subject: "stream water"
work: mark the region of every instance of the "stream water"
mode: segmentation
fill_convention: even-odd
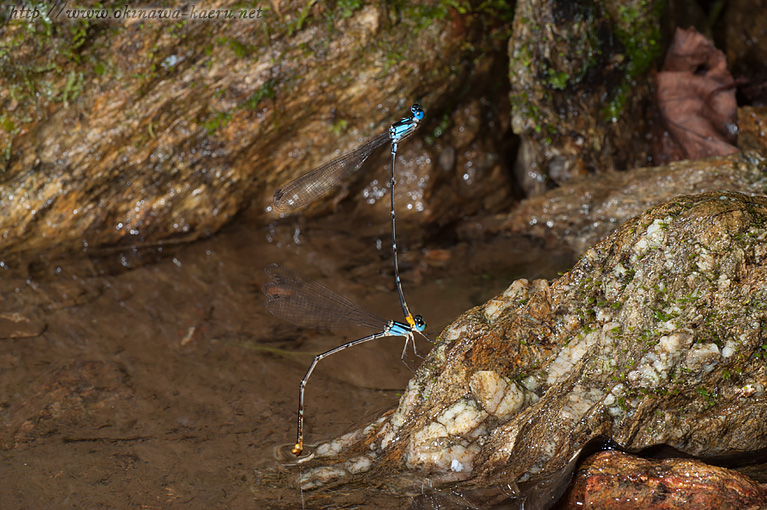
[[[284,505],[262,504],[255,489],[263,472],[279,467],[274,451],[294,441],[298,383],[315,354],[369,332],[321,332],[288,324],[266,312],[260,288],[267,280],[262,268],[273,261],[296,269],[383,316],[402,319],[393,282],[387,227],[350,225],[336,216],[317,221],[283,220],[265,228],[249,226],[243,219],[209,239],[194,244],[116,251],[55,261],[44,256],[24,265],[6,261],[0,275],[0,314],[23,316],[21,337],[0,339],[1,489],[1,508],[300,508],[302,494],[294,487],[284,487]],[[402,258],[404,290],[412,311],[426,317],[430,339],[462,312],[504,290],[515,278],[552,278],[572,264],[570,256],[559,256],[524,238],[497,238],[407,250],[408,227],[403,225]],[[402,339],[384,339],[342,352],[321,362],[307,388],[307,443],[332,438],[370,421],[395,405],[419,359],[400,360]],[[391,496],[367,494],[362,508],[408,508],[408,502]],[[418,351],[427,352],[430,344],[421,340]]]

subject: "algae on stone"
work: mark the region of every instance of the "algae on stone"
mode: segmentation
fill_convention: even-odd
[[[365,428],[317,449],[301,470],[303,487],[319,489],[375,478],[376,486],[403,492],[449,486],[461,491],[528,484],[556,475],[593,438],[606,435],[630,451],[664,443],[692,455],[704,457],[747,452],[767,447],[767,406],[764,399],[767,380],[764,325],[767,320],[767,199],[730,192],[714,192],[676,198],[632,219],[586,253],[573,269],[555,281],[515,281],[504,293],[463,315],[444,330],[430,355],[409,384],[396,411]]]

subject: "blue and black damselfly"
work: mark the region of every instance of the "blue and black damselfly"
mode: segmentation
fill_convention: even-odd
[[[360,168],[374,150],[387,143],[391,143],[390,206],[393,262],[394,266],[395,283],[405,319],[411,328],[416,327],[415,317],[411,313],[404,297],[399,270],[394,198],[395,180],[395,161],[398,144],[413,134],[418,129],[425,113],[419,104],[413,104],[410,109],[411,115],[391,125],[388,130],[370,139],[356,148],[316,168],[281,187],[274,194],[273,202],[275,211],[283,213],[297,210],[328,195]]]
[[[383,337],[405,337],[405,343],[402,353],[404,359],[408,344],[412,345],[413,351],[417,355],[414,333],[422,334],[427,326],[420,315],[416,315],[412,325],[397,321],[385,319],[360,307],[355,303],[296,271],[276,264],[271,264],[264,269],[270,280],[261,289],[267,297],[266,304],[267,309],[276,316],[301,326],[331,329],[340,329],[346,327],[365,327],[375,333],[346,343],[317,355],[300,383],[297,426],[297,439],[292,451],[294,455],[300,455],[303,450],[304,434],[304,395],[305,387],[318,362],[331,355],[351,347]]]

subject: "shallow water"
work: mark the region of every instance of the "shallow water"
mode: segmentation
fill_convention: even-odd
[[[265,508],[253,490],[263,472],[278,466],[274,450],[294,442],[298,384],[314,354],[369,332],[330,333],[298,328],[268,314],[259,288],[268,280],[262,268],[273,261],[297,269],[383,316],[402,318],[393,284],[387,228],[353,226],[332,217],[320,221],[284,220],[265,228],[252,228],[243,221],[204,241],[172,247],[117,251],[64,260],[40,259],[26,265],[8,263],[0,275],[0,314],[21,313],[29,338],[0,339],[0,403],[3,486],[0,490],[0,508],[28,507]],[[527,240],[501,238],[467,243],[426,243],[426,248],[408,251],[401,245],[404,288],[411,310],[426,317],[430,339],[462,312],[504,290],[514,278],[552,278],[571,264],[569,255],[556,256]],[[367,422],[394,406],[413,371],[401,361],[402,339],[385,339],[342,352],[320,363],[307,388],[307,443],[332,438]],[[362,491],[360,508],[407,508],[408,501]],[[301,494],[295,487],[284,487],[284,508],[300,508]],[[429,342],[418,343],[419,352],[428,352]],[[407,362],[413,368],[419,360],[411,355]]]

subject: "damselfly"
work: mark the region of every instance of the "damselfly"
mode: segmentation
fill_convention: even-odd
[[[305,387],[316,366],[322,359],[346,349],[369,341],[388,336],[405,338],[402,355],[404,359],[408,344],[412,344],[413,351],[417,356],[414,333],[422,334],[427,326],[420,315],[415,315],[413,325],[383,318],[362,308],[355,303],[296,271],[272,263],[264,269],[270,280],[262,288],[263,293],[267,296],[266,307],[274,315],[301,326],[335,329],[358,326],[367,328],[375,333],[346,343],[317,355],[300,383],[299,392],[297,431],[297,439],[292,451],[297,456],[303,451],[304,431],[304,395]]]

